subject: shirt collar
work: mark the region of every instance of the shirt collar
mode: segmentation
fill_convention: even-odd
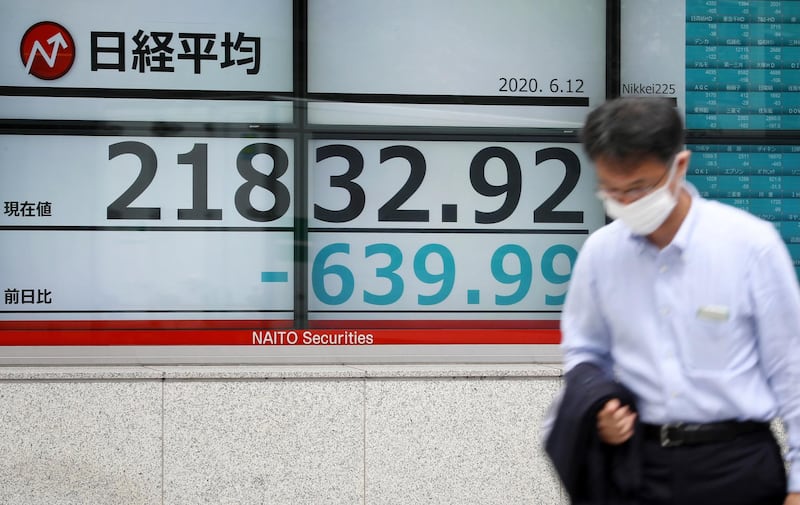
[[[689,193],[691,200],[689,210],[672,242],[668,247],[675,247],[681,254],[687,249],[693,233],[695,225],[698,220],[698,215],[700,211],[698,208],[701,204],[702,198],[694,185],[685,180],[684,186]]]

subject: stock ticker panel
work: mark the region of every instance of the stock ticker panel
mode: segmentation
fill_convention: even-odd
[[[739,130],[800,130],[800,0],[773,1],[753,0],[686,0],[686,121],[688,129]]]
[[[745,210],[774,224],[787,245],[800,278],[800,145],[790,145],[694,144],[687,147],[694,152],[687,177],[702,195]]]

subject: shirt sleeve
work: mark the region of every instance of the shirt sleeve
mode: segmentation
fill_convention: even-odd
[[[561,319],[562,341],[561,347],[563,352],[565,373],[583,362],[592,362],[611,375],[613,365],[610,350],[610,336],[601,309],[594,279],[592,243],[591,237],[585,243],[580,252],[573,270]]]
[[[755,320],[761,364],[771,388],[779,404],[779,414],[788,432],[788,447],[787,460],[791,465],[788,490],[792,492],[800,492],[800,289],[790,256],[779,236],[775,233],[773,243],[762,249],[750,271],[755,309]]]

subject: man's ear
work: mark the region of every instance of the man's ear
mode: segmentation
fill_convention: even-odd
[[[685,178],[686,174],[687,174],[691,156],[692,152],[688,150],[683,150],[677,154],[676,163],[676,171],[679,173],[675,174],[681,178]]]

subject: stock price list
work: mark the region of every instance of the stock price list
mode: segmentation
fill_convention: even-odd
[[[686,0],[686,123],[688,129],[773,130],[800,130],[800,1],[730,0]]]
[[[717,145],[705,144],[688,146],[693,152],[687,178],[704,197],[715,199],[742,209],[771,222],[777,227],[788,247],[800,278],[800,145]]]
[[[524,142],[318,140],[310,142],[311,184],[309,195],[309,320],[392,320],[399,326],[416,324],[412,320],[438,320],[440,325],[475,320],[557,321],[577,252],[589,233],[602,225],[604,215],[593,193],[594,179],[579,145]]]

